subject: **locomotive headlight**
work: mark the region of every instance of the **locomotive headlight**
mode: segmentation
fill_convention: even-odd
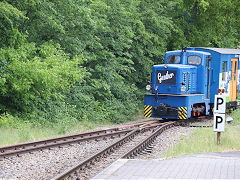
[[[184,86],[181,86],[180,90],[182,91],[180,92],[185,92],[186,90],[186,86],[182,85]]]
[[[151,85],[147,85],[146,88],[146,90],[150,91],[149,90],[151,89]]]

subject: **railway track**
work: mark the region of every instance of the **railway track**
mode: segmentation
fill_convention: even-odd
[[[0,157],[6,157],[15,155],[18,156],[24,153],[26,153],[56,147],[60,147],[64,145],[75,143],[78,143],[83,141],[87,141],[93,139],[99,140],[97,139],[102,138],[113,136],[111,137],[123,135],[128,133],[134,128],[147,125],[152,124],[158,123],[160,121],[151,121],[149,122],[144,122],[136,124],[123,126],[119,127],[102,130],[95,131],[84,133],[80,133],[72,135],[62,136],[60,137],[47,139],[43,140],[24,143],[12,145],[8,146],[0,147]]]
[[[213,127],[213,117],[211,116],[201,116],[197,118],[192,118],[188,120],[180,121],[179,122],[180,125],[183,126],[193,127],[208,128]]]
[[[84,159],[74,166],[68,169],[52,178],[53,179],[88,179],[90,178],[116,160],[120,158],[130,158],[142,152],[151,148],[151,145],[157,136],[163,132],[164,130],[176,125],[176,122],[166,122],[168,123],[163,123],[159,125],[146,125],[136,128],[127,134],[123,137],[104,148]]]
[[[181,121],[175,122],[167,122],[163,123],[159,121],[149,121],[136,124],[113,128],[104,130],[78,134],[74,135],[55,138],[40,141],[36,141],[36,146],[33,142],[0,148],[0,166],[1,164],[1,160],[4,167],[4,173],[7,172],[6,177],[13,178],[23,177],[27,179],[30,178],[55,179],[88,179],[92,177],[116,160],[120,158],[133,158],[136,156],[149,153],[153,147],[155,147],[154,141],[157,136],[166,129],[172,126],[184,124],[188,124]],[[17,171],[16,173],[13,167],[9,172],[4,164],[5,162],[10,163],[14,163],[13,166],[16,170],[23,165],[20,164],[26,164],[25,170],[31,168],[31,171],[25,173]],[[23,153],[35,151],[46,149],[48,150],[28,154],[17,157],[12,155],[19,155]],[[38,163],[41,163],[40,169],[35,167],[39,167]],[[13,156],[9,158],[3,158],[3,157]],[[53,147],[62,147],[60,148],[51,148]],[[15,174],[11,173],[12,170]],[[48,159],[46,158],[51,158],[52,160]]]

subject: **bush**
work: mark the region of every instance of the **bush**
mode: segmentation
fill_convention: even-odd
[[[78,57],[70,59],[68,55],[63,52],[58,45],[54,45],[50,41],[37,48],[34,43],[27,43],[16,49],[10,48],[4,48],[0,49],[0,64],[1,62],[0,71],[1,72],[0,79],[0,97],[2,101],[0,105],[0,109],[4,112],[8,110],[22,112],[29,112],[33,110],[33,108],[45,103],[48,100],[56,100],[62,98],[62,91],[66,91],[77,82],[81,82],[84,76],[85,70],[80,66],[81,62],[81,58]]]

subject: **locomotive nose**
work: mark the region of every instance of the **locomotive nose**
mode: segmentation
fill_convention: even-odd
[[[196,67],[191,65],[175,65],[171,64],[166,67],[166,65],[157,65],[153,66],[153,74],[152,81],[154,84],[152,85],[158,88],[153,89],[152,88],[152,93],[169,94],[176,94],[193,93],[196,91],[197,71]]]

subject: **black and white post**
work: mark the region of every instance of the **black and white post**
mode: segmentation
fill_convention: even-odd
[[[214,132],[217,132],[217,143],[220,144],[220,140],[221,132],[224,132],[225,124],[225,120],[226,104],[226,96],[222,95],[215,95],[214,106]]]

